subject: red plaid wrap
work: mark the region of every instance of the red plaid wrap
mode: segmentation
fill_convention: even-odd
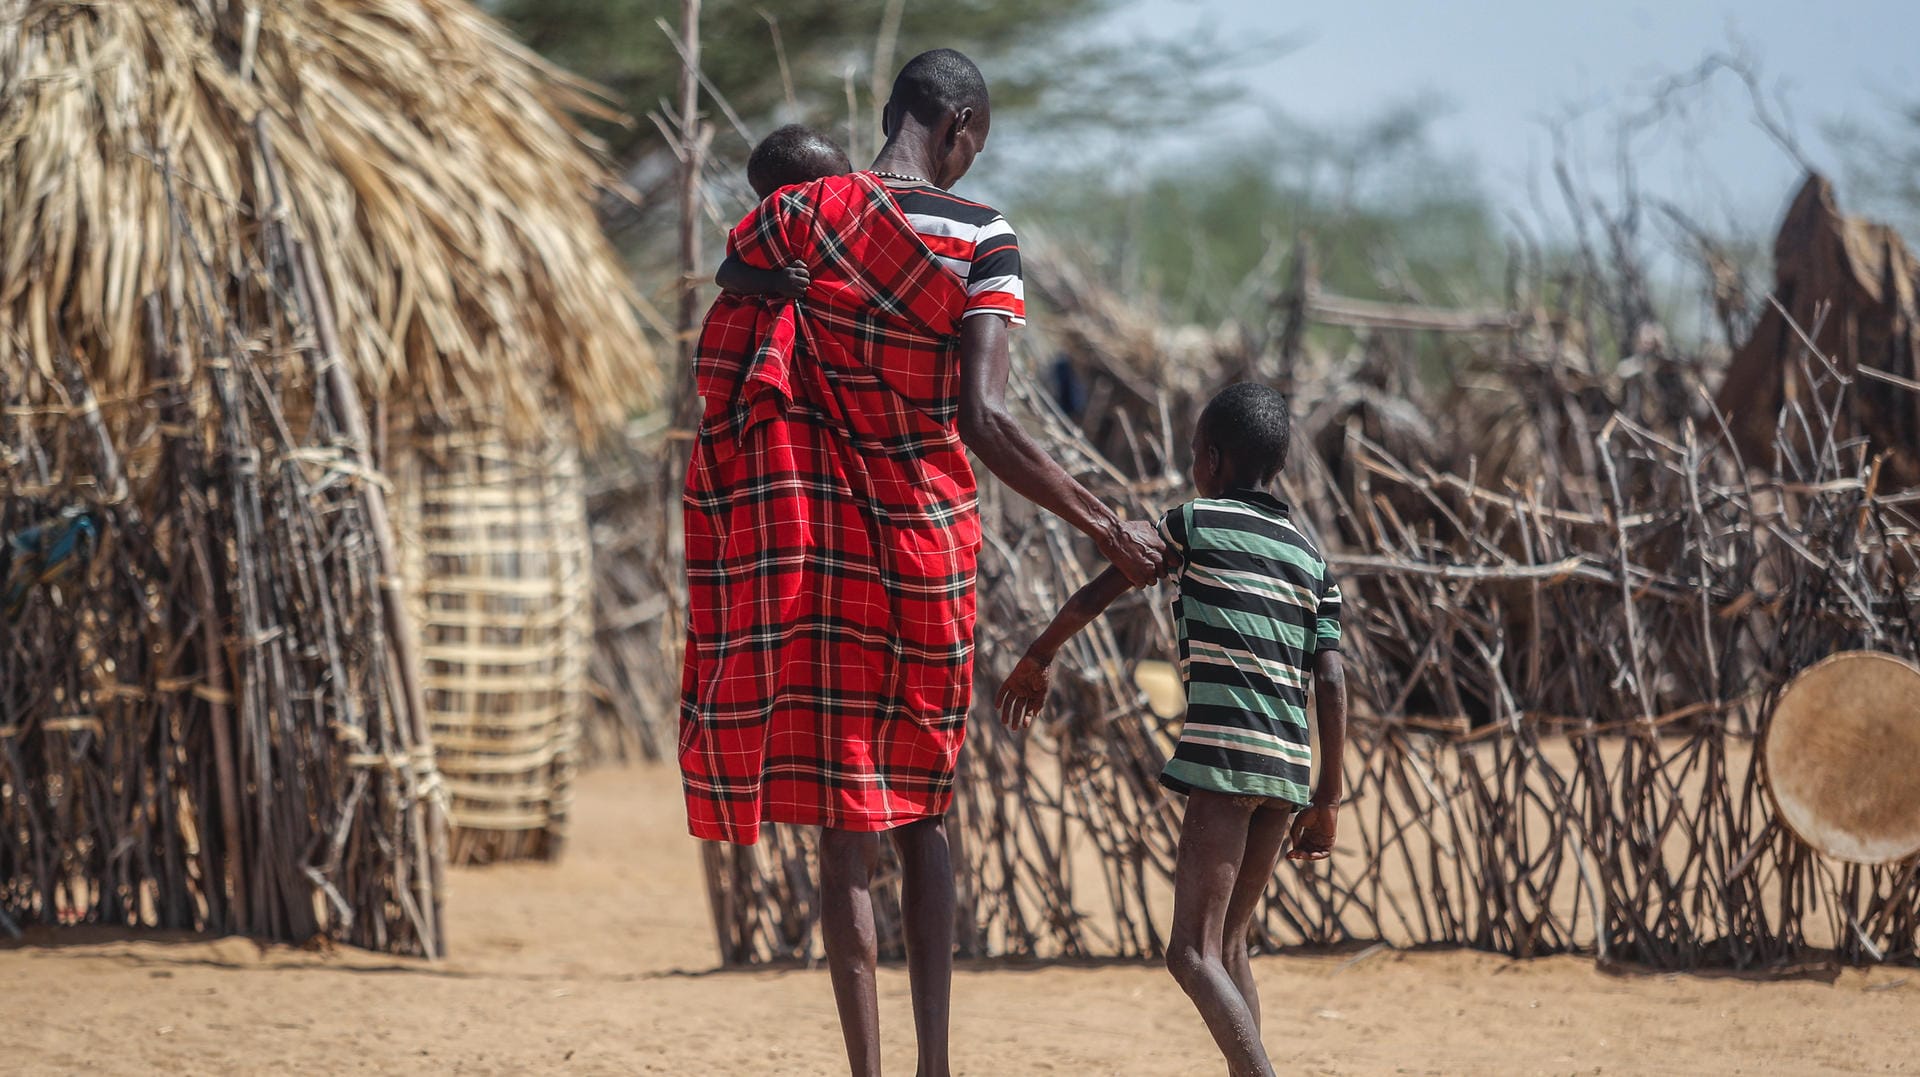
[[[915,234],[886,188],[870,174],[858,173],[782,190],[735,227],[729,250],[761,269],[804,261],[813,281],[802,302],[722,297],[707,314],[694,363],[704,409],[683,502],[690,605],[679,749],[691,832],[698,838],[753,843],[763,820],[878,832],[947,810],[970,699],[976,554],[980,540],[975,479],[958,433],[958,327],[966,302],[964,288]]]

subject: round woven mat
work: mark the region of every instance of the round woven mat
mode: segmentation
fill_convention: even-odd
[[[1768,784],[1782,819],[1805,843],[1833,858],[1858,863],[1885,863],[1920,853],[1920,668],[1887,654],[1852,652],[1832,656],[1800,673],[1782,694],[1765,740]]]

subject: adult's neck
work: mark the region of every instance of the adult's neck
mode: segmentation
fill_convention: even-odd
[[[910,176],[937,183],[937,161],[932,149],[932,140],[929,133],[916,125],[906,123],[889,139],[876,156],[871,167],[875,170]]]

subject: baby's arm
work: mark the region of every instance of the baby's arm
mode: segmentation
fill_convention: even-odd
[[[784,267],[775,269],[761,269],[750,265],[735,255],[729,254],[715,272],[715,283],[723,290],[737,294],[752,295],[778,295],[793,299],[802,298],[811,282],[809,272],[804,264],[796,261]]]
[[[1059,648],[1111,605],[1131,584],[1118,568],[1110,567],[1074,594],[1028,650],[996,695],[995,704],[1006,727],[1012,731],[1026,728],[1043,707],[1050,687],[1050,665]]]
[[[1320,772],[1310,806],[1296,817],[1292,829],[1292,848],[1288,855],[1292,860],[1320,860],[1329,856],[1334,846],[1338,807],[1343,791],[1343,759],[1347,706],[1342,655],[1337,649],[1326,649],[1315,655],[1314,681]]]

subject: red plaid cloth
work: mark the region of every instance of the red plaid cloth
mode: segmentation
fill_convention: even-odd
[[[736,226],[729,248],[749,264],[768,269],[799,259],[810,267],[813,285],[801,303],[722,297],[708,314],[696,352],[696,376],[705,407],[684,497],[690,612],[679,749],[691,831],[698,838],[753,843],[763,820],[877,832],[947,810],[970,699],[976,555],[980,539],[974,474],[958,436],[958,327],[966,302],[965,287],[936,261],[879,180],[858,172],[781,191]]]

